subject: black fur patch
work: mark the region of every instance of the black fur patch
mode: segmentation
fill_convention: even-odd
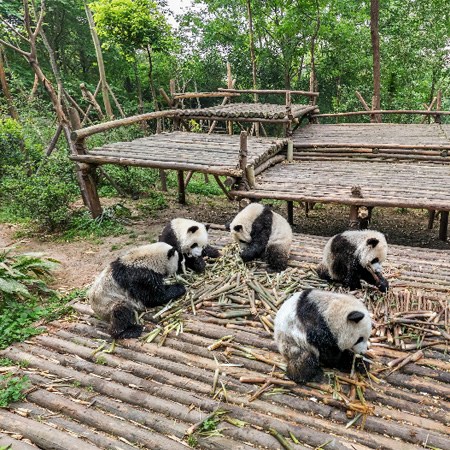
[[[266,250],[265,258],[269,268],[276,272],[280,272],[287,269],[288,264],[288,258],[285,253],[285,252],[280,249],[279,246],[273,245],[269,245]]]
[[[170,300],[184,294],[185,289],[182,285],[184,291],[176,296],[170,293],[169,286],[164,285],[164,277],[150,269],[139,267],[131,267],[123,263],[120,258],[111,263],[112,271],[112,276],[119,286],[128,292],[132,298],[140,302],[146,307],[152,307],[164,304]]]
[[[379,285],[370,272],[364,267],[363,267],[355,256],[356,246],[350,242],[343,236],[340,234],[333,238],[331,245],[331,252],[333,256],[332,270],[336,278],[334,281],[341,282],[344,286],[349,288],[352,290],[361,288],[361,279],[372,285]],[[369,238],[368,243],[372,240]]]
[[[171,222],[169,222],[164,228],[161,233],[159,237],[159,242],[164,242],[175,247],[180,253],[181,249],[179,246],[179,244],[175,234],[173,230]]]
[[[111,314],[109,331],[113,339],[130,338],[136,338],[141,335],[143,330],[143,326],[137,324],[136,322],[134,310],[125,303],[115,305],[115,306]]]
[[[359,311],[353,311],[347,316],[347,320],[353,321],[353,322],[357,323],[363,319],[365,315],[365,314]]]
[[[190,227],[189,227],[187,231],[189,233],[195,233],[199,228],[199,227],[195,225]]]
[[[336,368],[346,371],[350,371],[353,359],[353,353],[347,350],[341,351],[338,346],[336,339],[329,328],[324,318],[319,312],[317,306],[313,300],[309,298],[312,290],[309,289],[302,292],[298,302],[297,311],[297,318],[304,326],[308,343],[317,348],[319,352],[319,362],[327,367]]]
[[[374,248],[378,245],[379,241],[379,240],[375,238],[371,238],[367,240],[367,245],[372,246]]]
[[[209,245],[208,245],[203,248],[202,255],[204,257],[208,257],[214,259],[219,258],[221,255],[219,250]]]
[[[266,205],[261,214],[254,220],[250,234],[251,240],[250,244],[242,251],[241,256],[244,262],[252,261],[257,258],[263,257],[265,251],[272,231],[273,213]]]
[[[190,256],[185,258],[185,263],[187,268],[189,268],[195,272],[198,273],[202,273],[204,272],[206,268],[206,264],[202,257],[190,257]]]

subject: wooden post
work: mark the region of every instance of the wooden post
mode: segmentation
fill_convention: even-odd
[[[445,241],[447,240],[448,234],[448,229],[449,211],[441,211],[440,225],[439,234],[439,239]]]
[[[434,210],[428,210],[429,219],[428,220],[428,227],[427,227],[430,231],[433,227],[434,221],[436,213],[436,211]]]
[[[227,64],[227,87],[228,89],[232,89],[233,87],[233,83],[231,69],[231,65],[228,61]],[[227,130],[229,135],[231,135],[233,134],[233,130],[232,123],[233,122],[229,121],[227,123]]]
[[[350,207],[349,227],[351,229],[357,229],[359,228],[358,211],[359,207],[354,205],[353,205],[351,206]]]
[[[294,225],[293,212],[293,201],[287,201],[287,207],[288,223],[292,226]]]
[[[437,94],[436,109],[438,111],[442,110],[441,109],[442,103],[442,92],[440,89]],[[435,123],[441,123],[441,116],[438,114],[434,115]]]
[[[178,202],[181,204],[185,204],[186,202],[185,188],[184,177],[184,173],[181,169],[177,171],[178,181]]]
[[[84,163],[77,163],[77,170],[76,174],[84,204],[88,207],[94,219],[102,214],[102,210],[95,182],[95,172],[96,166]],[[80,118],[75,108],[69,108],[68,112],[73,131],[79,129],[81,124]],[[87,154],[84,138],[79,140],[72,141],[72,152],[79,155]]]
[[[293,162],[293,140],[291,139],[288,140],[287,151],[287,161],[289,162]]]
[[[247,131],[241,131],[240,136],[240,141],[239,162],[239,166],[242,172],[242,183],[244,188],[248,190],[247,169],[247,165],[248,159],[247,157],[248,153]]]
[[[251,189],[254,189],[256,185],[255,174],[255,169],[253,165],[249,165],[251,166],[248,166],[246,171],[246,175],[249,185]]]

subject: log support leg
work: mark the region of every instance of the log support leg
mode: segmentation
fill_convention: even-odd
[[[441,211],[440,225],[439,234],[439,239],[445,241],[447,240],[448,234],[448,226],[449,212],[447,211]]]
[[[287,209],[288,223],[292,226],[294,225],[293,210],[293,201],[287,201]]]
[[[429,214],[428,223],[428,228],[430,231],[433,227],[436,214],[436,211],[434,210],[428,210],[428,216]]]
[[[102,211],[95,181],[95,167],[89,164],[83,163],[78,163],[76,176],[79,184],[82,196],[84,203],[89,209],[93,218],[95,218],[101,215]]]
[[[178,172],[177,170],[178,182],[178,202],[181,204],[185,204],[186,202],[185,188],[184,177],[184,172],[180,170]]]
[[[349,207],[351,208],[350,209],[349,228],[352,229],[357,229],[359,228],[358,211],[358,206],[353,205]]]
[[[160,169],[159,170],[161,185],[161,189],[163,192],[167,192],[168,191],[167,184],[167,175],[165,171],[166,170]]]

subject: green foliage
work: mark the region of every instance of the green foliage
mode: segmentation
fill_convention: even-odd
[[[24,164],[25,156],[21,149],[21,147],[23,140],[23,135],[22,128],[18,122],[12,119],[6,118],[0,118],[0,178],[3,175],[6,168],[13,165]]]
[[[21,377],[12,375],[11,373],[7,373],[0,376],[0,408],[7,408],[10,404],[21,400],[25,398],[24,392],[30,385],[28,377],[24,376]]]
[[[168,49],[173,43],[170,32],[170,27],[167,22],[165,17],[160,11],[156,2],[149,0],[98,0],[89,4],[94,14],[97,29],[99,36],[105,39],[104,45],[107,49],[110,45],[116,45],[124,55],[134,55],[135,50],[151,48],[154,51],[163,51]]]
[[[50,276],[50,271],[55,268],[56,264],[54,260],[42,258],[35,254],[27,254],[13,255],[9,252],[2,252],[0,256],[0,350],[17,341],[21,341],[39,333],[43,331],[32,324],[40,319],[52,320],[57,315],[65,312],[64,304],[68,301],[64,298],[59,298],[56,293],[47,287],[47,282]]]
[[[165,197],[163,193],[156,191],[150,191],[147,197],[140,202],[138,206],[139,210],[145,213],[149,213],[151,214],[157,211],[162,210],[168,207],[168,204]]]
[[[102,214],[98,217],[93,219],[88,211],[84,211],[73,215],[67,228],[62,235],[63,239],[67,241],[77,238],[82,238],[89,239],[108,236],[117,236],[123,234],[125,230],[123,223],[130,214],[129,210],[118,203],[116,206],[104,208]]]
[[[37,174],[28,175],[25,169],[18,166],[10,169],[1,182],[2,191],[1,196],[5,201],[11,214],[16,217],[29,219],[42,229],[52,231],[59,229],[68,222],[71,214],[70,205],[79,195],[79,190],[74,178],[73,165],[63,158],[50,158]]]

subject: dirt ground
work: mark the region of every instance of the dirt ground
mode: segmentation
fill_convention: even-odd
[[[91,240],[78,240],[70,242],[62,242],[53,236],[15,237],[20,229],[19,225],[0,224],[0,248],[13,247],[15,252],[38,252],[57,260],[61,263],[52,285],[64,292],[88,286],[103,267],[131,246],[154,242],[165,223],[175,217],[185,217],[208,223],[222,224],[231,219],[238,210],[238,204],[228,202],[221,198],[188,195],[188,205],[182,207],[172,200],[169,207],[161,211],[154,212],[149,216],[136,218],[127,228],[127,232],[119,236],[114,236]],[[437,249],[450,249],[450,241],[443,242],[438,239],[439,220],[435,221],[433,230],[427,230],[428,214],[426,210],[408,210],[396,208],[379,208],[374,210],[370,227],[385,233],[389,244],[425,247]],[[348,228],[348,207],[318,204],[306,217],[304,209],[301,205],[296,205],[294,211],[294,232],[326,236],[331,236]],[[281,202],[274,202],[273,208],[285,216],[287,206]],[[128,207],[132,210],[136,210],[136,202],[120,199],[120,203]],[[108,199],[107,203],[114,203],[114,199]]]

